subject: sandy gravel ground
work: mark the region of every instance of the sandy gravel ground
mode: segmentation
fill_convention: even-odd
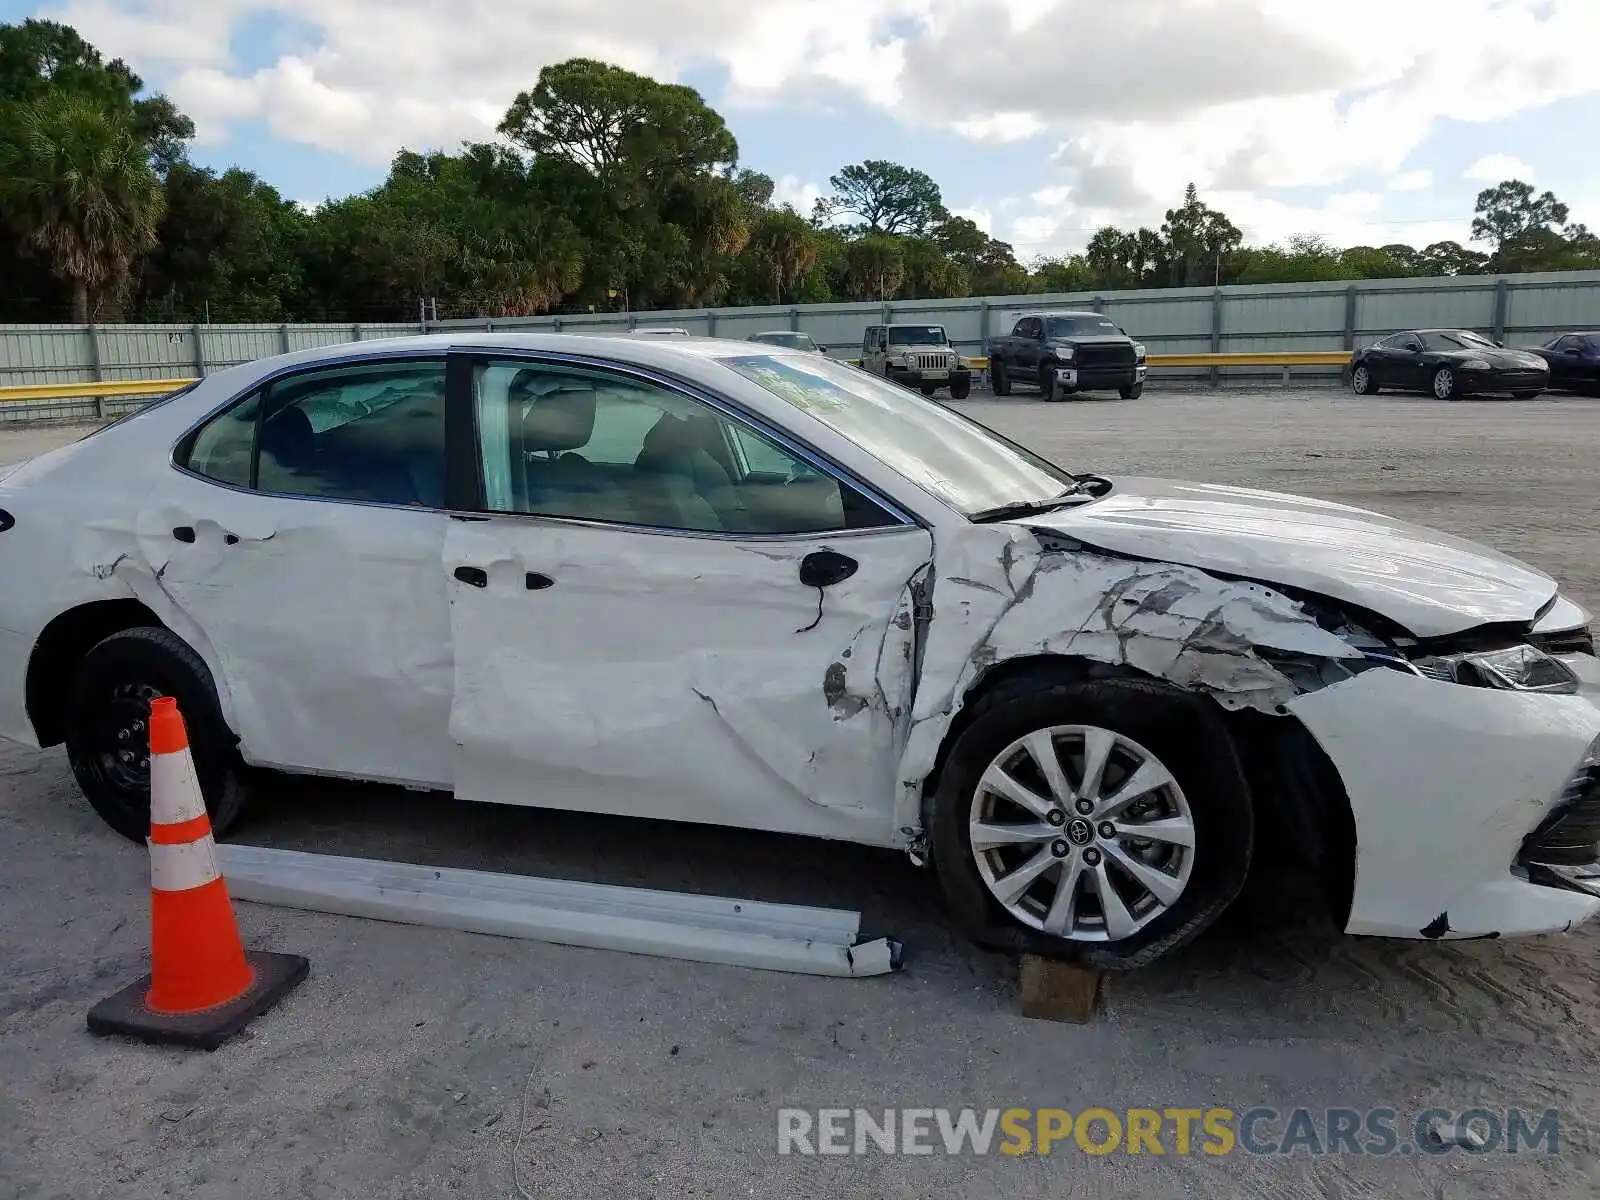
[[[463,805],[393,791],[305,782],[272,789],[238,837],[263,844],[858,907],[869,927],[903,936],[910,954],[902,975],[860,982],[790,977],[238,906],[248,942],[310,955],[313,978],[239,1041],[210,1056],[90,1039],[82,1024],[89,1005],[145,969],[145,854],[106,831],[77,794],[60,753],[0,746],[0,1197],[634,1197],[1113,1197],[1585,1197],[1600,1193],[1600,1158],[1590,1124],[1600,1112],[1600,931],[1527,941],[1426,944],[1343,939],[1301,883],[1267,866],[1236,910],[1192,947],[1112,987],[1103,1019],[1087,1028],[1026,1021],[1016,1014],[1011,966],[952,937],[920,875],[897,855],[787,838]],[[1559,575],[1583,603],[1600,610],[1599,402],[1442,403],[1274,388],[1252,393],[1151,393],[1138,402],[973,399],[965,408],[1070,467],[1257,484],[1368,505],[1482,539]],[[1131,1155],[778,1157],[775,1111],[784,1107],[950,1106],[1396,1108],[1404,1118],[1429,1106],[1562,1109],[1561,1154],[1336,1157]],[[0,464],[79,432],[0,429]]]

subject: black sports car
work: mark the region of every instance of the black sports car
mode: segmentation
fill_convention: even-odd
[[[1535,397],[1548,386],[1550,370],[1545,360],[1532,352],[1507,349],[1474,331],[1459,329],[1437,329],[1400,332],[1354,353],[1350,367],[1352,388],[1359,394],[1372,395],[1384,388],[1431,393],[1440,399],[1454,400],[1470,394],[1507,393],[1517,398]]]
[[[1600,332],[1576,332],[1559,335],[1530,352],[1545,360],[1550,369],[1549,388],[1574,391],[1590,395],[1600,395]]]

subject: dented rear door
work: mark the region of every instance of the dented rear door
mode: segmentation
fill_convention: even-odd
[[[889,843],[896,764],[909,720],[915,639],[910,582],[931,559],[931,534],[916,526],[742,540],[510,515],[451,522],[445,546],[455,658],[455,790],[462,798],[711,823]],[[845,556],[856,564],[850,576],[825,588],[807,586],[799,577],[805,557],[824,550]]]

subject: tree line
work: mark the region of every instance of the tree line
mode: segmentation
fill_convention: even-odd
[[[187,157],[194,123],[119,60],[108,61],[68,25],[30,19],[0,29],[0,321],[413,320],[421,310],[453,317],[965,296],[1600,268],[1600,243],[1553,195],[1512,179],[1479,193],[1471,234],[1486,252],[1451,242],[1338,248],[1315,236],[1251,247],[1228,217],[1200,200],[1192,184],[1158,229],[1099,229],[1081,253],[1020,263],[1012,246],[946,209],[938,183],[921,170],[878,159],[845,166],[809,214],[775,202],[772,178],[740,166],[738,143],[722,117],[695,91],[581,57],[546,67],[505,113],[494,142],[466,143],[456,153],[400,151],[378,188],[305,210],[248,170],[203,168]]]

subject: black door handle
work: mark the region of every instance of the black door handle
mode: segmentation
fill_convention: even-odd
[[[488,580],[487,572],[481,568],[466,566],[460,566],[454,569],[454,577],[459,581],[480,588],[486,587]]]
[[[859,565],[857,561],[845,555],[829,550],[821,550],[806,555],[799,565],[799,580],[806,586],[824,588],[841,582],[854,574]]]
[[[185,526],[174,527],[172,531],[173,537],[180,542],[190,544],[196,542],[196,532],[193,527]]]
[[[525,583],[527,590],[542,590],[554,586],[554,580],[546,575],[534,572],[530,572],[525,575]]]

